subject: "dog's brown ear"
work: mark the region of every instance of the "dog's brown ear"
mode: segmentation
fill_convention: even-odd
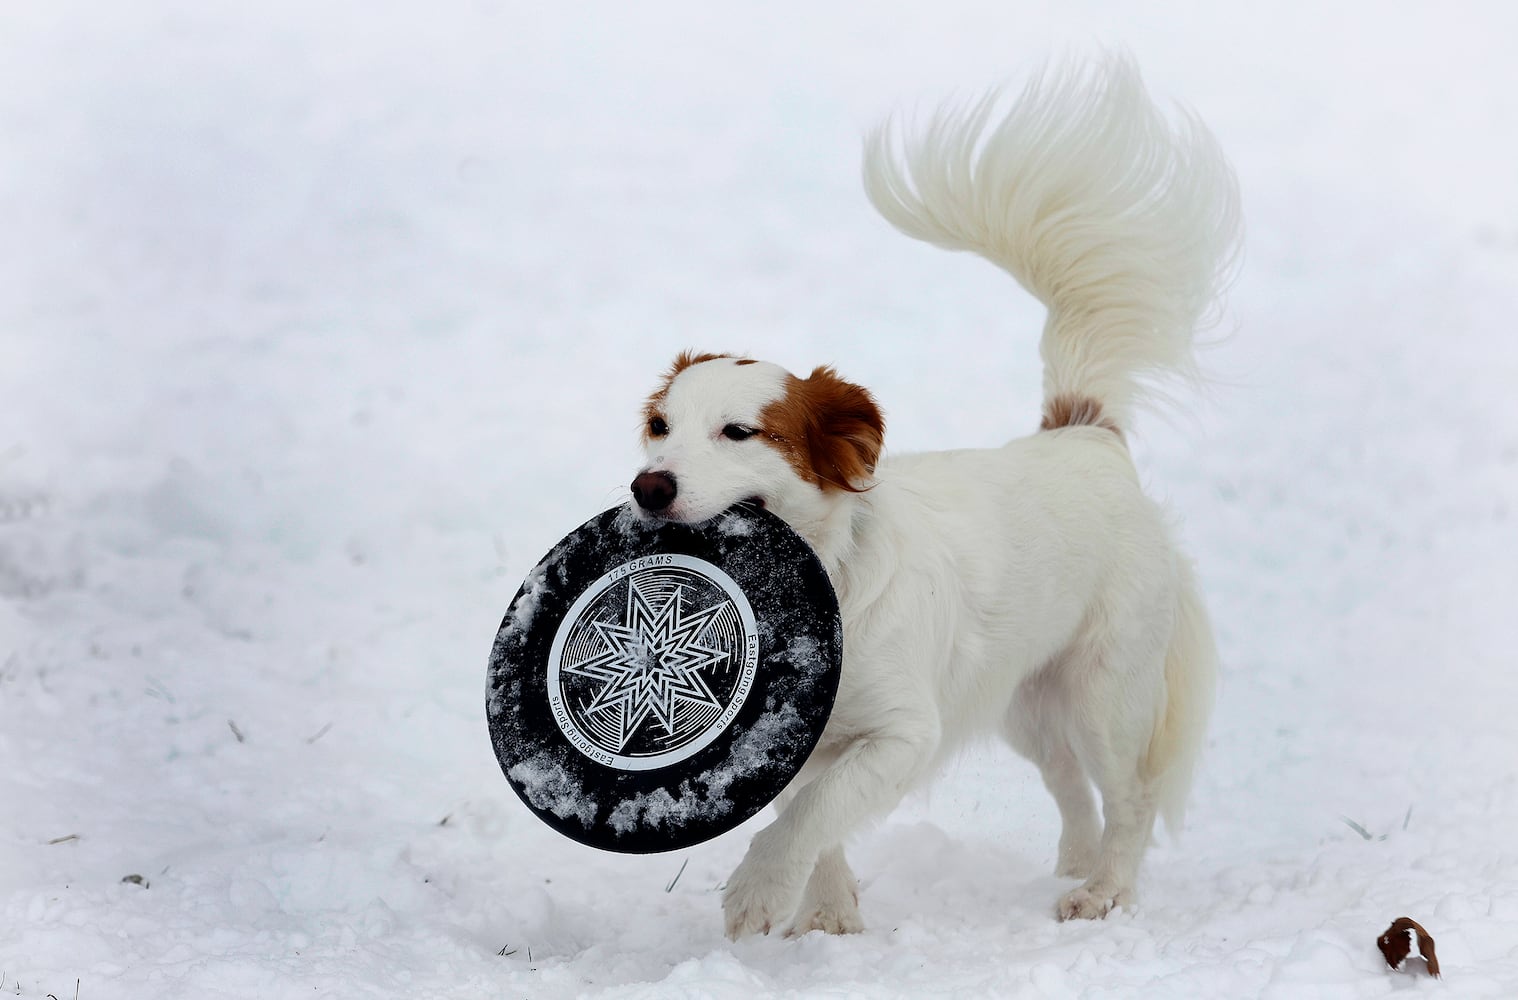
[[[840,378],[830,366],[817,367],[807,379],[790,379],[785,397],[768,406],[760,419],[766,430],[786,444],[793,468],[824,490],[833,489],[863,493],[878,461],[883,443],[884,417],[868,390]]]

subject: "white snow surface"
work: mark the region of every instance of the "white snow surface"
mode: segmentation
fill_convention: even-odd
[[[12,0],[0,21],[0,995],[91,1000],[335,997],[1514,997],[1518,989],[1518,183],[1518,6],[1508,3],[1218,3],[536,4],[468,0],[234,4]],[[1204,356],[1214,390],[1173,416],[1142,419],[1136,454],[1150,488],[1173,503],[1215,615],[1224,663],[1220,699],[1184,837],[1150,852],[1137,907],[1099,922],[1055,922],[1057,813],[1029,764],[988,745],[851,845],[868,929],[857,936],[724,940],[718,887],[764,819],[678,855],[601,854],[555,835],[516,800],[492,756],[483,709],[485,666],[501,616],[526,573],[562,534],[627,494],[639,403],[679,348],[744,351],[800,369],[829,362],[879,395],[895,450],[991,444],[1037,427],[1039,307],[988,264],[906,241],[870,213],[858,180],[861,135],[884,114],[1019,79],[1049,53],[1127,46],[1157,93],[1186,101],[1212,125],[1239,170],[1250,234],[1220,342]],[[1403,914],[1436,937],[1444,981],[1387,970],[1373,940]]]

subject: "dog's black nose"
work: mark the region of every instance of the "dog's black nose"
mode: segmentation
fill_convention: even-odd
[[[664,511],[674,500],[677,492],[676,482],[673,476],[665,472],[642,472],[634,479],[631,485],[633,498],[642,509],[652,512]]]

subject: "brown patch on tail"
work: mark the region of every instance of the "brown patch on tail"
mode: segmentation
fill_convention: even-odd
[[[786,395],[762,409],[759,420],[766,443],[778,448],[798,474],[821,489],[859,493],[870,487],[864,484],[873,473],[883,445],[884,417],[867,389],[841,379],[831,367],[817,367],[807,379],[788,377]]]
[[[1101,427],[1121,436],[1120,428],[1104,415],[1100,402],[1090,397],[1070,394],[1059,394],[1045,402],[1040,430],[1050,430],[1072,426],[1092,426]]]

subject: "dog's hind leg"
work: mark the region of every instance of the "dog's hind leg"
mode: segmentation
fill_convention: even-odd
[[[1064,678],[1085,711],[1069,714],[1071,745],[1101,794],[1106,823],[1097,860],[1084,885],[1061,898],[1057,912],[1061,918],[1103,916],[1111,906],[1133,902],[1136,874],[1151,837],[1157,811],[1162,812],[1173,835],[1178,832],[1194,766],[1202,744],[1216,680],[1216,653],[1207,615],[1198,595],[1189,563],[1176,556],[1172,588],[1155,590],[1148,598],[1116,614],[1108,607],[1103,629],[1083,636],[1085,655]]]
[[[1104,822],[1097,855],[1083,885],[1061,897],[1056,910],[1060,919],[1102,917],[1114,906],[1124,906],[1136,900],[1134,888],[1140,864],[1151,838],[1159,800],[1156,784],[1148,770],[1149,752],[1165,714],[1165,659],[1172,619],[1167,596],[1162,590],[1137,605],[1093,615],[1091,626],[1060,666],[1058,681],[1064,700],[1061,722],[1074,755],[1100,792]]]
[[[1040,773],[1046,787],[1054,798],[1059,809],[1062,823],[1055,874],[1064,877],[1086,878],[1093,871],[1098,857],[1102,827],[1098,817],[1091,785],[1069,745],[1062,744],[1039,763]]]
[[[1062,824],[1055,875],[1067,877],[1085,878],[1093,871],[1098,855],[1102,828],[1097,812],[1091,783],[1064,734],[1055,725],[1061,714],[1046,703],[1058,695],[1047,688],[1054,679],[1053,671],[1043,671],[1023,683],[1008,714],[1004,728],[1004,736],[1013,749],[1036,764],[1045,785],[1057,804]]]
[[[1103,812],[1105,823],[1096,862],[1083,885],[1065,894],[1058,902],[1057,913],[1061,920],[1076,918],[1088,919],[1103,917],[1112,907],[1128,905],[1136,899],[1134,886],[1141,861],[1150,839],[1156,813],[1155,801],[1150,791],[1139,783],[1136,775],[1102,783]]]

